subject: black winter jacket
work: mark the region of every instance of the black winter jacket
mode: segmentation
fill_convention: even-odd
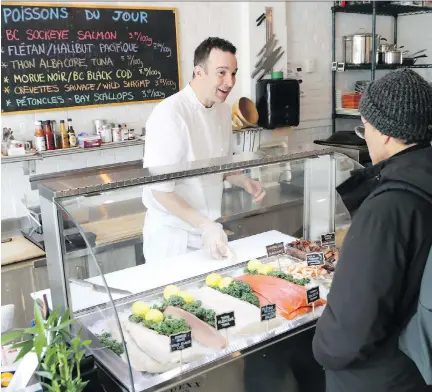
[[[327,392],[420,392],[432,390],[427,387],[414,363],[398,349],[398,339],[400,332],[414,313],[417,305],[422,275],[427,257],[432,244],[432,204],[415,192],[432,196],[432,147],[423,145],[412,147],[370,168],[357,171],[337,189],[353,217],[351,226],[344,240],[328,299],[328,303],[317,325],[313,343],[314,356],[326,371]],[[405,189],[391,189],[393,184]]]

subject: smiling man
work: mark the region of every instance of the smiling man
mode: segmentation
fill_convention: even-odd
[[[193,78],[185,88],[158,104],[147,121],[144,163],[144,167],[151,167],[177,164],[232,155],[232,131],[230,106],[224,103],[235,84],[237,69],[236,48],[229,42],[220,38],[208,38],[195,49]],[[223,185],[223,175],[209,176],[183,179],[144,188],[143,201],[147,209],[143,233],[143,249],[146,262],[151,262],[205,247],[213,258],[220,259],[230,255],[227,238],[221,224],[214,221],[221,216],[221,208]],[[243,188],[254,197],[255,202],[260,202],[266,193],[260,183],[242,175],[234,175],[226,178],[230,182]]]

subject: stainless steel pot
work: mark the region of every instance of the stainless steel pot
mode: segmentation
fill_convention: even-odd
[[[383,43],[380,43],[377,50],[376,61],[377,64],[385,64],[385,53],[390,50],[396,49],[396,45],[395,44],[391,44],[387,42]],[[384,38],[381,38],[381,40],[386,41],[388,41]]]
[[[403,60],[403,56],[402,51],[395,49],[391,50],[390,50],[385,53],[385,64],[402,64]]]
[[[343,55],[345,63],[350,64],[372,64],[372,55],[374,55],[372,51],[373,43],[373,35],[370,33],[357,33],[359,34],[348,35],[342,37],[343,45]],[[381,38],[381,35],[376,34],[375,36],[376,48],[378,49]]]

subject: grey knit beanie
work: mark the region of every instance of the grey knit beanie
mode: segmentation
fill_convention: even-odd
[[[428,142],[432,141],[432,86],[415,72],[409,69],[399,69],[384,76],[370,83],[364,92],[360,102],[359,108],[360,114],[382,134],[403,140],[408,143],[415,143]]]

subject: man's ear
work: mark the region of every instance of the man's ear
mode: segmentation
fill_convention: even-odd
[[[205,72],[205,70],[203,66],[202,65],[198,65],[194,67],[194,73],[196,77],[200,77],[204,76]]]
[[[194,67],[194,73],[195,77],[199,77],[201,76],[201,72],[202,70],[199,65],[198,65]]]
[[[391,136],[383,135],[384,137],[384,144],[388,144],[392,138]]]

